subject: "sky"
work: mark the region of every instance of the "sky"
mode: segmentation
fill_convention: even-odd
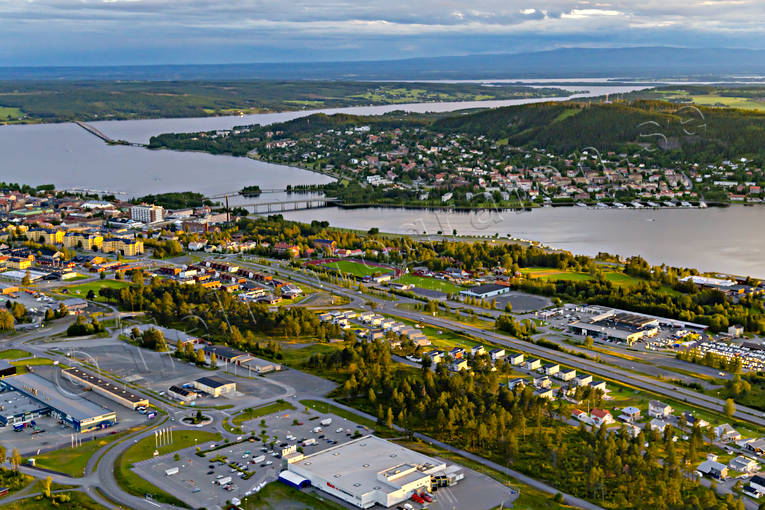
[[[765,48],[764,0],[623,0],[605,1],[571,0],[223,0],[0,0],[0,66],[179,64],[369,60],[491,53],[511,53],[572,47],[669,46],[694,47]]]

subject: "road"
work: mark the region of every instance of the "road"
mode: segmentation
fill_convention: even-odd
[[[596,376],[618,381],[674,399],[679,399],[696,406],[717,412],[724,412],[724,400],[633,372],[642,369],[636,362],[605,354],[600,354],[602,363],[581,358],[577,356],[513,338],[509,336],[440,317],[434,317],[421,312],[405,310],[395,307],[398,302],[417,302],[408,298],[398,297],[396,301],[390,301],[365,294],[364,301],[375,303],[375,310],[381,313],[398,316],[439,328],[461,331],[480,339],[501,345],[581,370]],[[293,280],[313,286],[321,286],[355,301],[359,301],[358,291],[347,289],[327,282],[320,281],[285,267],[279,267],[278,271],[289,276]],[[734,418],[761,426],[765,426],[765,418],[762,412],[737,404]],[[248,263],[262,271],[273,271],[272,267]]]

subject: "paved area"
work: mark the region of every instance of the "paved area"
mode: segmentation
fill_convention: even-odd
[[[552,305],[552,301],[546,297],[533,295],[515,291],[500,295],[495,297],[497,304],[497,309],[504,310],[509,301],[511,305],[514,313],[524,313],[541,309]]]

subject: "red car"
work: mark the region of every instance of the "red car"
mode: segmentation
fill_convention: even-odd
[[[421,493],[421,498],[425,500],[425,501],[429,503],[433,501],[433,498],[427,493],[423,493],[422,495]]]
[[[422,504],[426,501],[416,493],[414,493],[411,498],[414,501],[420,504]]]

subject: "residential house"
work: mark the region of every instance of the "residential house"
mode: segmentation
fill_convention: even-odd
[[[650,421],[649,425],[649,429],[653,431],[655,429],[661,431],[659,432],[663,432],[666,427],[667,427],[668,423],[662,419],[658,418],[655,418]]]
[[[727,478],[728,470],[727,466],[716,461],[712,460],[707,460],[702,462],[697,469],[697,471],[703,474],[719,480],[723,480]]]
[[[315,249],[324,251],[326,253],[331,255],[334,254],[337,246],[335,241],[333,240],[319,239],[315,239],[313,243]]]
[[[475,356],[483,354],[486,352],[483,346],[481,345],[476,345],[478,346],[473,346],[471,349],[471,355],[475,357]]]
[[[546,375],[550,376],[554,375],[558,373],[560,369],[560,365],[552,363],[548,363],[543,366],[543,370]]]
[[[615,422],[610,412],[602,409],[594,408],[590,413],[590,417],[594,425],[598,426],[607,425]]]
[[[511,354],[508,359],[511,365],[515,366],[518,365],[522,364],[524,360],[524,354],[520,353],[518,354]]]
[[[581,374],[577,376],[576,376],[574,380],[574,384],[577,386],[586,386],[590,384],[592,382],[593,378],[591,375],[587,374]]]
[[[505,349],[497,348],[499,349],[492,349],[489,353],[493,362],[495,362],[505,357],[506,354]]]
[[[697,425],[702,428],[709,426],[709,422],[697,417],[689,412],[684,412],[683,415],[685,419],[687,426],[692,428]]]
[[[533,378],[533,385],[537,388],[541,388],[546,389],[552,387],[552,382],[548,376],[538,376]]]
[[[576,371],[577,370],[573,369],[564,368],[554,375],[559,379],[565,381],[569,381],[573,380],[576,376]]]
[[[745,473],[750,474],[760,471],[760,465],[753,459],[746,457],[742,456],[738,456],[730,460],[728,465],[730,469],[741,472]]]
[[[590,387],[594,390],[598,390],[602,392],[605,392],[607,388],[606,383],[605,381],[601,380],[596,380],[590,383]]]
[[[757,439],[748,440],[744,446],[748,450],[754,452],[755,454],[762,455],[765,451],[765,438],[761,438]]]
[[[741,439],[741,434],[737,431],[728,423],[724,423],[724,424],[714,427],[713,431],[716,439],[724,442],[737,441]]]
[[[655,400],[651,400],[649,403],[648,414],[650,417],[661,418],[666,418],[672,414],[673,410],[671,406],[662,402]]]
[[[581,410],[577,409],[573,409],[572,412],[572,417],[581,422],[583,422],[587,424],[592,424],[592,420],[591,419],[587,413]]]
[[[761,494],[765,494],[765,476],[756,475],[751,478],[749,482],[749,486],[757,493]]]
[[[540,359],[529,359],[526,363],[525,368],[528,370],[536,370],[542,367],[542,363]]]
[[[534,395],[538,397],[550,400],[554,399],[554,397],[552,389],[546,388],[548,389],[538,389],[534,391]]]
[[[522,378],[516,378],[508,381],[507,385],[510,390],[514,390],[515,388],[519,386],[522,388],[526,385],[526,380]]]
[[[469,369],[467,360],[462,359],[460,360],[456,360],[452,362],[450,366],[450,370],[454,372],[458,372],[463,370],[467,370]]]
[[[618,419],[624,422],[633,423],[637,421],[640,417],[641,412],[640,409],[632,406],[629,406],[622,409]]]

